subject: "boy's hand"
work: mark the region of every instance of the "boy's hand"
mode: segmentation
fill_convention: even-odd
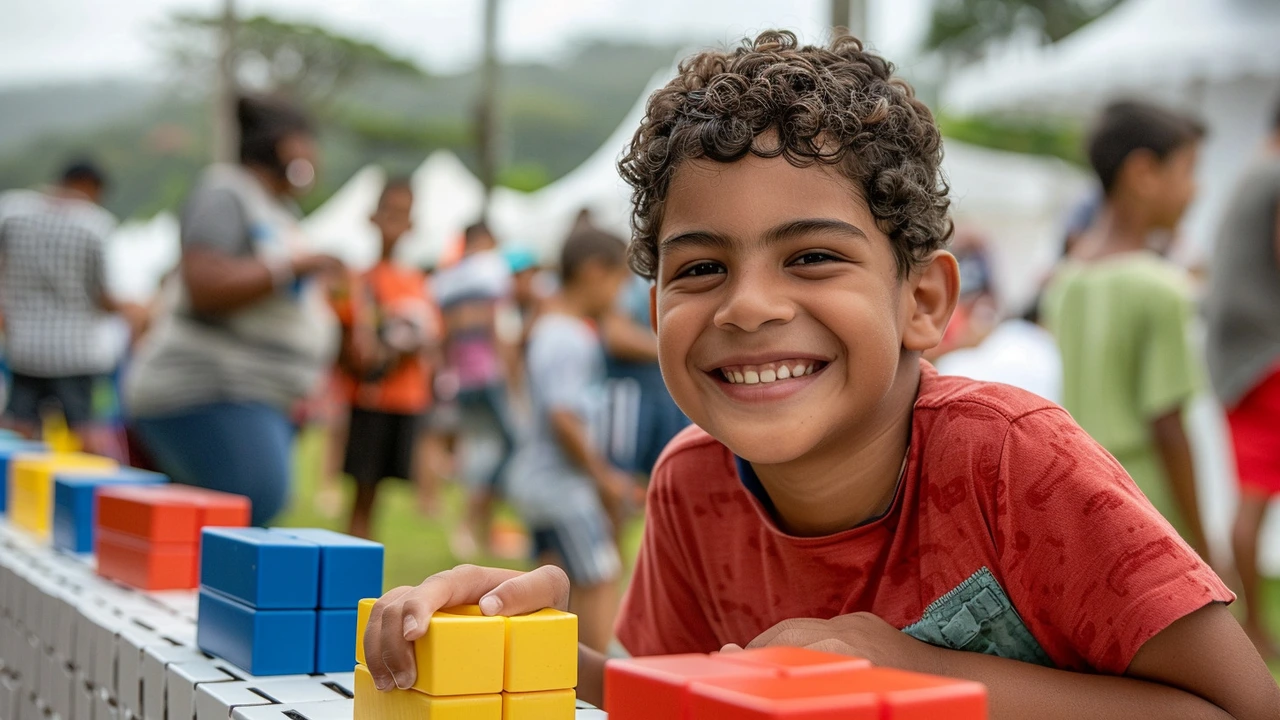
[[[748,648],[775,646],[800,647],[869,659],[873,665],[938,675],[940,649],[911,637],[872,613],[859,612],[840,616],[827,620],[808,618],[790,619],[780,622],[750,642]],[[730,651],[741,649],[731,644],[724,649]]]
[[[417,677],[412,643],[426,633],[432,613],[443,608],[478,603],[484,615],[514,615],[548,608],[567,609],[570,584],[563,570],[553,566],[544,566],[527,573],[511,570],[462,565],[429,577],[416,587],[401,586],[388,592],[373,606],[365,633],[364,648],[368,668],[378,690],[411,688]]]

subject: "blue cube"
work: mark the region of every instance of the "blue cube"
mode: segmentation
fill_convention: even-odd
[[[228,661],[254,676],[309,674],[315,672],[317,619],[315,610],[258,610],[206,588],[199,591],[197,641],[200,649]]]
[[[8,470],[11,457],[17,454],[36,453],[45,452],[48,448],[41,442],[10,438],[2,438],[0,442],[0,513],[7,513],[7,495],[9,487],[9,474]]]
[[[115,473],[107,476],[82,474],[71,471],[57,473],[54,478],[53,544],[55,548],[74,553],[89,553],[93,551],[94,531],[96,524],[96,488],[102,485],[129,484],[160,484],[168,482],[168,478],[162,474],[131,468],[121,468]]]
[[[382,596],[384,551],[382,544],[328,530],[312,528],[272,528],[273,532],[312,542],[320,546],[320,574],[318,607],[325,609],[352,609],[357,607],[361,598]]]
[[[257,609],[315,609],[317,605],[320,565],[320,548],[315,543],[259,528],[230,527],[218,528],[205,527],[202,532],[200,554],[200,583],[202,587],[212,589]]]
[[[321,609],[316,612],[317,621],[316,636],[316,673],[340,673],[351,672],[355,664],[355,653],[357,610],[353,609],[347,610]]]

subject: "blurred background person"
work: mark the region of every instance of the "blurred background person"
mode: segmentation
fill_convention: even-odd
[[[347,300],[354,306],[342,314],[351,320],[344,324],[340,366],[353,378],[344,468],[356,484],[348,530],[349,534],[370,538],[378,484],[386,478],[414,479],[414,453],[422,428],[423,417],[430,405],[430,356],[437,347],[441,324],[421,271],[396,263],[395,250],[400,240],[412,227],[413,191],[408,179],[394,179],[386,183],[371,219],[381,237],[380,261],[357,278]]]
[[[252,500],[252,523],[263,525],[283,508],[289,493],[292,406],[317,388],[337,349],[336,327],[319,276],[343,269],[336,258],[309,252],[300,228],[294,197],[310,188],[315,178],[316,151],[310,120],[292,106],[278,99],[242,98],[237,107],[240,164],[210,166],[188,199],[181,218],[181,269],[170,285],[169,307],[140,349],[126,384],[127,404],[143,440],[157,464],[175,481],[245,495]]]
[[[1270,139],[1235,187],[1216,238],[1206,308],[1208,331],[1207,356],[1209,373],[1216,394],[1226,408],[1241,493],[1231,534],[1233,554],[1245,602],[1244,627],[1261,654],[1268,660],[1280,659],[1280,650],[1264,619],[1265,606],[1258,563],[1258,539],[1270,502],[1280,491],[1280,105],[1276,109]]]
[[[620,238],[592,228],[574,230],[562,248],[560,267],[561,291],[547,300],[530,333],[526,366],[533,413],[531,433],[512,462],[510,497],[533,535],[535,557],[562,566],[571,580],[570,610],[579,615],[579,639],[588,646],[603,652],[611,640],[622,566],[610,518],[623,516],[643,502],[643,491],[628,474],[613,466],[601,446],[602,416],[606,411],[604,350],[597,330],[601,318],[613,309],[618,291],[630,274],[625,262],[625,244]]]
[[[970,228],[957,228],[950,250],[956,257],[960,274],[960,294],[956,310],[939,345],[925,353],[926,359],[932,361],[955,350],[974,347],[981,343],[996,325],[998,311],[991,254],[986,241],[980,233]]]
[[[120,314],[137,334],[147,322],[144,308],[112,299],[105,282],[105,244],[117,221],[100,203],[107,184],[105,174],[91,161],[76,161],[65,167],[56,185],[40,190],[17,190],[0,194],[0,309],[5,321],[5,351],[11,379],[3,423],[26,437],[41,437],[43,418],[50,405],[55,405],[85,450],[126,460],[110,431],[94,422],[94,393],[96,384],[115,369],[119,344],[103,333],[103,314]]]
[[[1063,405],[1080,425],[1119,461],[1157,509],[1207,561],[1209,557],[1201,522],[1191,450],[1183,425],[1183,409],[1196,393],[1199,381],[1198,361],[1188,338],[1192,309],[1189,279],[1184,271],[1148,248],[1154,232],[1173,232],[1195,192],[1194,167],[1203,129],[1196,121],[1160,107],[1132,100],[1113,103],[1101,113],[1089,137],[1087,154],[1105,195],[1092,226],[1076,241],[1072,255],[1059,268],[1043,297],[1043,314],[1061,349],[1063,368]]]
[[[464,230],[463,255],[456,265],[441,271],[435,281],[435,293],[445,322],[445,361],[456,382],[458,418],[456,452],[464,459],[458,465],[468,487],[468,511],[452,537],[453,552],[461,559],[471,558],[481,549],[492,550],[492,518],[507,463],[516,443],[510,415],[503,341],[499,332],[499,315],[512,299],[512,279],[510,267],[498,249],[497,241],[484,223],[475,223]]]

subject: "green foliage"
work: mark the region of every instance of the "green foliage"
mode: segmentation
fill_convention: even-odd
[[[523,192],[533,192],[547,186],[551,181],[551,177],[545,167],[535,162],[508,165],[499,172],[497,180],[499,185]]]
[[[927,49],[939,51],[948,56],[971,58],[977,55],[989,42],[1009,37],[1018,31],[1030,29],[1038,32],[1043,42],[1055,42],[1070,34],[1115,6],[1121,0],[936,0],[925,44]]]
[[[1057,157],[1080,166],[1085,166],[1083,129],[1078,123],[1020,120],[982,116],[953,116],[942,113],[937,118],[940,129],[944,136],[975,145],[1007,151]]]

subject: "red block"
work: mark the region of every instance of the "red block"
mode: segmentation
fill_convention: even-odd
[[[130,535],[99,528],[95,536],[95,552],[97,559],[97,571],[99,575],[142,590],[161,590],[192,589],[198,586],[198,557],[197,546],[187,543],[151,543]]]
[[[933,720],[938,717],[953,720],[987,720],[986,689],[981,684],[882,668],[869,668],[851,677],[811,675],[757,679],[749,678],[708,678],[693,682],[689,689],[689,720],[717,720],[722,717],[740,720]]]
[[[778,646],[715,654],[714,658],[728,662],[773,669],[782,677],[797,677],[809,675],[846,675],[871,668],[871,663],[866,659],[799,648]]]
[[[774,669],[730,662],[711,656],[696,654],[609,660],[606,664],[605,689],[605,710],[611,720],[687,720],[694,717],[688,714],[688,688],[694,680],[716,678],[732,678],[748,683],[769,679],[778,673]]]
[[[251,504],[248,498],[241,495],[182,485],[164,485],[168,491],[186,497],[199,508],[200,516],[198,521],[199,527],[244,527],[249,525],[251,514]]]
[[[247,497],[180,485],[159,485],[146,487],[106,486],[97,489],[99,527],[158,543],[187,543],[198,546],[201,528],[205,526],[247,526],[250,515],[250,504]]]

